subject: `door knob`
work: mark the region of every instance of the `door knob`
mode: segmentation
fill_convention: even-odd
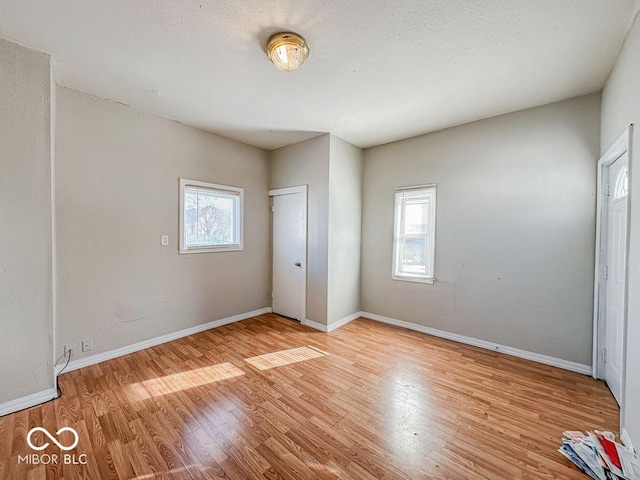
[[[295,265],[295,266],[300,267],[301,267],[301,263],[300,262],[296,262]]]

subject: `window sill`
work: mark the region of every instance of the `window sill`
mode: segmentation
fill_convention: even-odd
[[[210,247],[212,248],[207,247],[197,248],[183,249],[179,249],[179,254],[183,255],[188,254],[211,253],[221,252],[240,251],[244,250],[243,246],[230,246],[228,247]]]
[[[429,284],[434,284],[435,282],[435,278],[421,278],[411,277],[397,276],[393,275],[391,280],[393,280],[416,283]]]

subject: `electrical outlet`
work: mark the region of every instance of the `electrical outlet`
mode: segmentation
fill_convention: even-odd
[[[82,352],[87,352],[92,350],[93,348],[93,344],[92,339],[86,339],[81,342],[82,347]]]
[[[65,344],[64,347],[64,355],[66,358],[69,354],[70,351],[72,357],[75,353],[75,344],[71,343],[73,344]]]
[[[169,244],[169,236],[167,235],[162,235],[161,238],[161,245],[164,246],[168,246]]]

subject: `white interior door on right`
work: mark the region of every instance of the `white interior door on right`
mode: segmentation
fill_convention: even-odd
[[[272,308],[275,313],[301,321],[305,321],[306,311],[306,234],[307,230],[306,211],[306,189],[305,191],[273,195],[273,293]]]
[[[605,380],[617,402],[621,403],[624,345],[624,322],[626,307],[626,262],[627,240],[628,178],[628,154],[626,152],[609,166],[609,192],[607,208],[606,245],[606,257],[605,276],[606,282],[605,311]]]

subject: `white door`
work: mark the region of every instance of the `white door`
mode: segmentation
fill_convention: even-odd
[[[284,193],[294,189],[293,193],[278,194],[278,190],[272,191],[273,195],[273,299],[272,304],[273,312],[303,322],[306,315],[306,234],[307,230],[306,213],[306,187],[303,191],[294,191],[298,188],[279,190]]]
[[[626,152],[609,166],[609,191],[607,211],[606,252],[606,271],[605,340],[605,379],[618,404],[621,404],[622,369],[624,346],[625,291],[626,275],[628,185],[628,156]]]

